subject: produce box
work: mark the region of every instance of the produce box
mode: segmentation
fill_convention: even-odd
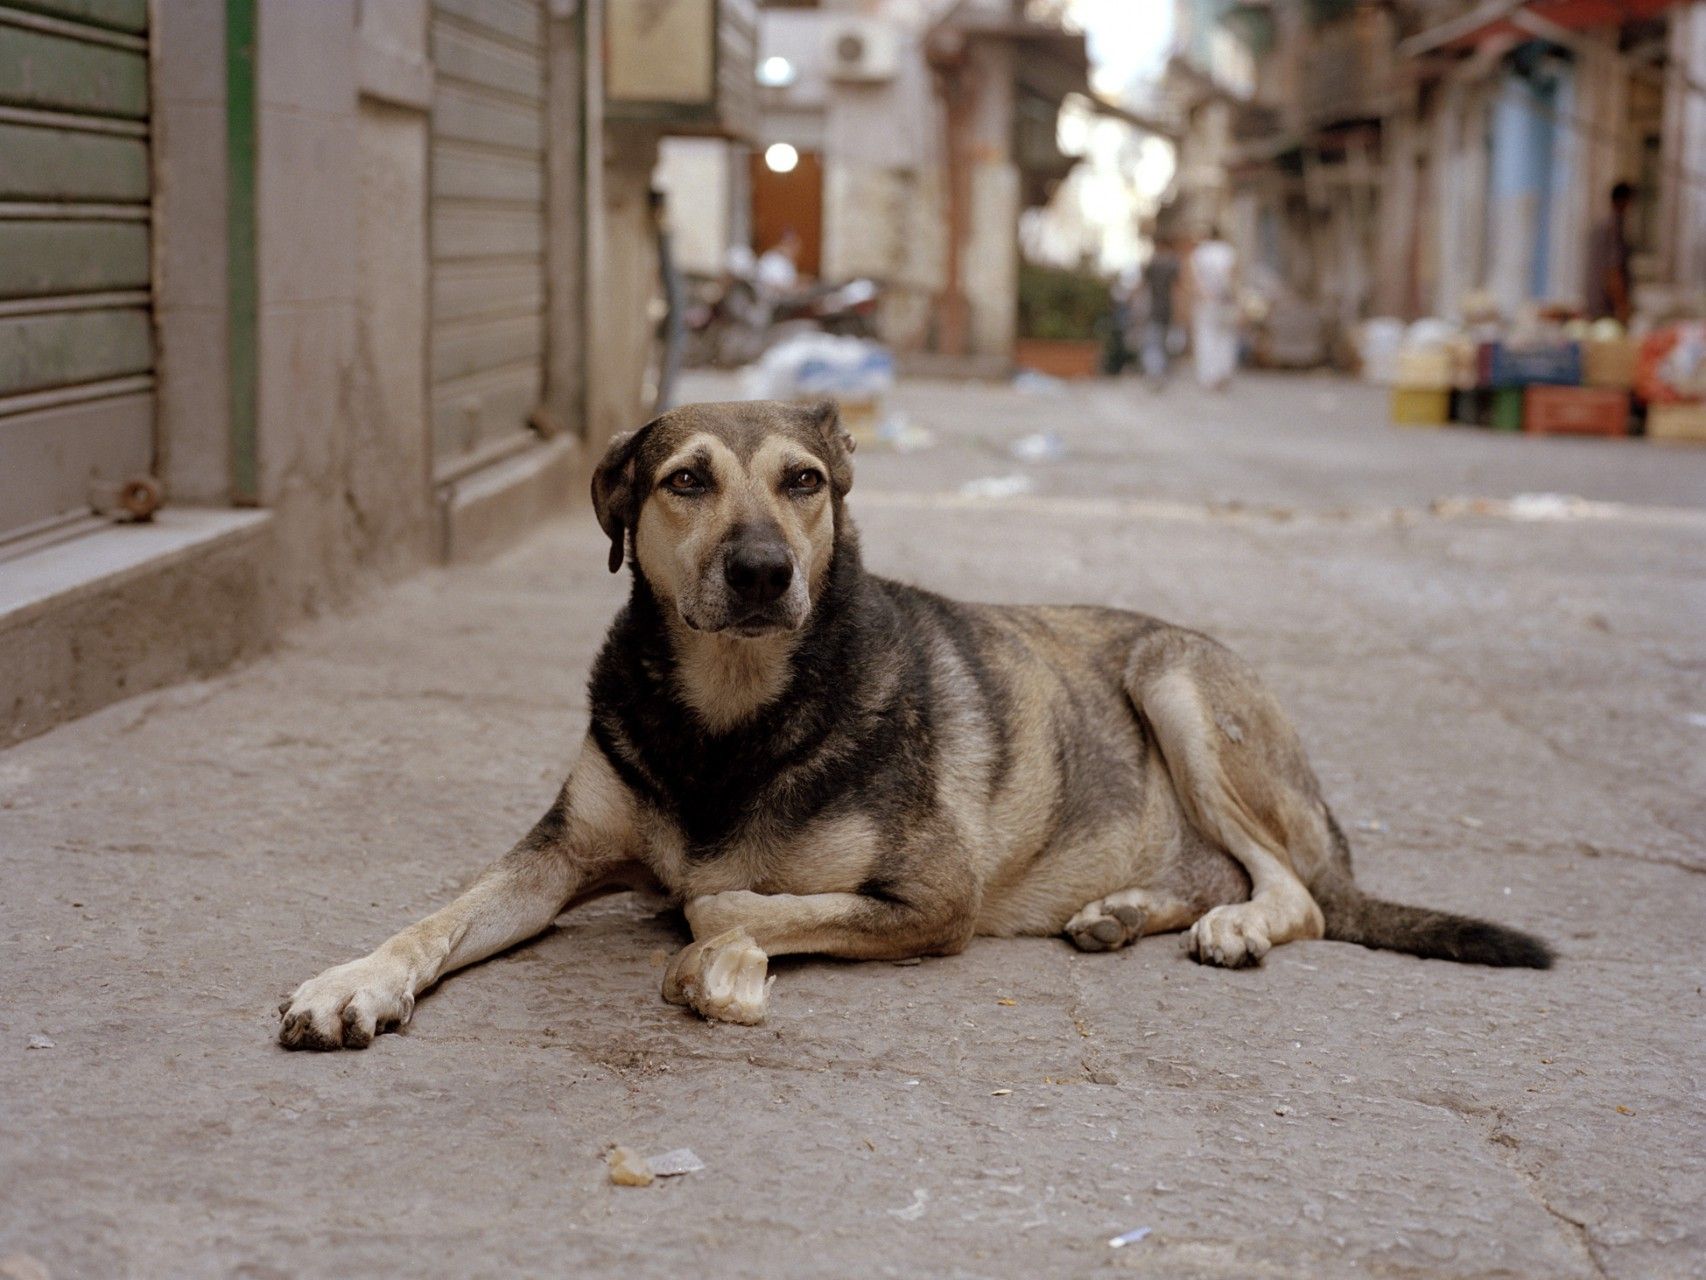
[[[1689,403],[1699,400],[1706,388],[1698,383],[1706,383],[1706,363],[1701,362],[1702,346],[1706,339],[1706,325],[1686,323],[1663,326],[1648,334],[1640,343],[1634,385],[1639,398],[1650,404]]]
[[[1522,432],[1524,424],[1524,388],[1499,389],[1492,392],[1492,417],[1491,424],[1495,430],[1503,432]]]
[[[1449,347],[1452,386],[1462,391],[1481,388],[1479,361],[1480,344],[1466,339],[1457,339]]]
[[[1555,343],[1531,347],[1515,347],[1505,343],[1489,343],[1482,348],[1481,384],[1498,388],[1511,388],[1533,385],[1578,386],[1581,382],[1581,348],[1577,343]]]
[[[1649,438],[1657,440],[1706,444],[1706,403],[1678,403],[1674,404],[1654,404],[1647,409],[1646,433]]]
[[[1439,426],[1449,421],[1451,393],[1448,389],[1393,387],[1391,403],[1391,419],[1394,424],[1418,426]]]
[[[1599,388],[1545,386],[1528,387],[1524,399],[1524,430],[1530,434],[1575,434],[1601,436],[1626,436],[1629,431],[1630,402],[1627,391]]]
[[[1592,340],[1582,344],[1582,381],[1587,387],[1627,390],[1634,385],[1640,344],[1631,338]]]
[[[1493,402],[1494,392],[1486,390],[1458,389],[1451,392],[1451,421],[1462,425],[1488,427],[1493,425]]]
[[[1453,384],[1453,369],[1451,351],[1445,345],[1401,351],[1397,360],[1396,386],[1413,390],[1449,390]]]

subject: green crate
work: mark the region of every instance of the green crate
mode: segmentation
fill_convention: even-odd
[[[1520,387],[1498,388],[1493,393],[1492,426],[1496,431],[1519,433],[1523,431],[1524,421],[1524,388]]]

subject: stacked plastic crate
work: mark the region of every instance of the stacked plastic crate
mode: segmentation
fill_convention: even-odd
[[[1391,419],[1396,424],[1412,426],[1440,426],[1450,421],[1453,380],[1450,344],[1445,337],[1415,332],[1416,326],[1405,340],[1397,355],[1391,394]]]
[[[1637,393],[1646,404],[1646,432],[1650,439],[1675,442],[1706,443],[1706,322],[1665,325],[1647,336],[1634,359],[1633,380]]]

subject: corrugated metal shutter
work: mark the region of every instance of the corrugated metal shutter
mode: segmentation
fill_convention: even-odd
[[[435,79],[432,125],[430,229],[432,266],[431,392],[436,470],[441,474],[522,438],[542,393],[545,322],[544,276],[545,104],[543,11],[539,0],[434,0],[431,32]]]
[[[153,450],[153,345],[150,295],[147,0],[0,0],[0,537],[88,510],[92,486],[151,471]]]

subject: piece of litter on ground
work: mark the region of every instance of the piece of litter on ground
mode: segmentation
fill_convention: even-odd
[[[1458,820],[1464,827],[1474,830],[1478,830],[1484,827],[1484,823],[1482,820],[1469,815],[1459,815]]]
[[[882,422],[877,431],[878,443],[897,452],[912,452],[934,447],[936,435],[927,428],[913,423],[902,414],[894,412]]]
[[[1062,379],[1030,369],[1021,369],[1014,374],[1011,384],[1015,391],[1032,394],[1063,394],[1067,387]]]
[[[1009,998],[1001,998],[996,1001],[997,1005],[1011,1007],[1017,1004],[1016,1000]]]
[[[45,1035],[33,1034],[28,1038],[27,1049],[50,1049],[55,1047],[55,1041]]]
[[[1619,1114],[1626,1115],[1635,1115],[1634,1110],[1622,1104],[1618,1104],[1615,1109]]]
[[[673,1177],[700,1171],[708,1167],[690,1148],[679,1148],[659,1155],[648,1157],[644,1163],[654,1177]]]
[[[1031,491],[1035,487],[1033,479],[1024,475],[1015,474],[1003,476],[987,476],[964,482],[958,491],[962,497],[977,499],[1003,499],[1021,496]]]
[[[1013,1090],[1009,1088],[1002,1088],[991,1091],[990,1096],[995,1097],[1007,1096],[1012,1094]]]
[[[1384,833],[1387,829],[1386,823],[1377,819],[1361,819],[1356,824],[1358,831],[1373,833]]]
[[[1146,1226],[1136,1228],[1109,1239],[1107,1243],[1110,1248],[1119,1249],[1131,1244],[1140,1242],[1150,1234],[1152,1229]]]
[[[919,1188],[913,1191],[913,1202],[904,1208],[887,1210],[889,1214],[903,1221],[915,1221],[924,1215],[929,1198],[929,1193],[925,1189]]]
[[[1064,457],[1066,452],[1063,442],[1057,434],[1050,432],[1039,432],[1022,436],[1009,445],[1009,454],[1017,460],[1029,463],[1055,461]]]
[[[1513,496],[1505,506],[1512,520],[1532,521],[1562,520],[1586,514],[1592,507],[1578,496],[1555,493],[1520,493]]]
[[[651,1185],[655,1176],[645,1160],[629,1148],[618,1145],[611,1149],[607,1158],[610,1181],[615,1185],[641,1187]]]

